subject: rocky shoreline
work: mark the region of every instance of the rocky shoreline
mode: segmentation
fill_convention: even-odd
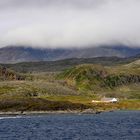
[[[38,115],[53,114],[99,114],[106,111],[101,110],[100,111],[96,111],[92,109],[86,109],[82,111],[80,110],[65,110],[51,111],[23,111],[25,112],[18,111],[14,112],[16,111],[11,112],[13,111],[1,112],[0,111],[0,116],[10,116],[25,115]]]

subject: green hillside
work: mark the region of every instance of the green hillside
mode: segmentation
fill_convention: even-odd
[[[99,65],[94,65],[90,64],[80,65],[74,67],[70,69],[66,70],[58,75],[58,79],[64,79],[67,81],[67,85],[70,86],[72,86],[76,88],[80,91],[95,93],[99,95],[103,95],[115,97],[130,98],[140,98],[140,93],[139,95],[140,87],[139,89],[140,81],[140,65],[134,66],[133,63],[130,63],[128,68],[128,65],[123,65],[107,67]]]
[[[110,110],[118,108],[119,109],[140,109],[140,67],[139,60],[130,63],[113,65],[109,66],[93,64],[83,64],[77,65],[60,72],[42,72],[24,73],[24,74],[8,69],[4,67],[0,67],[0,111],[20,111],[43,110],[72,110],[76,109],[80,110],[90,108],[97,110]],[[120,102],[116,104],[93,104],[90,102],[94,99],[100,100],[103,96],[110,97],[116,97],[120,99]]]
[[[69,81],[69,80],[76,84],[79,87],[87,89],[90,88],[90,89],[94,89],[94,86],[104,87],[108,87],[112,88],[121,85],[125,85],[129,84],[138,83],[140,82],[140,73],[139,66],[135,67],[129,67],[129,70],[127,66],[108,67],[104,67],[99,65],[91,65],[87,64],[85,65],[80,65],[67,70],[63,72],[58,76],[61,78],[63,78]]]
[[[140,56],[135,56],[133,57],[126,58],[112,57],[104,57],[86,58],[74,58],[61,60],[55,61],[49,61],[31,62],[26,62],[11,64],[0,64],[3,66],[13,70],[17,72],[27,73],[32,72],[30,73],[37,72],[51,72],[62,71],[66,69],[71,68],[78,65],[85,64],[94,64],[98,65],[99,64],[105,66],[113,66],[123,64],[129,64],[129,63],[134,61],[139,60]]]

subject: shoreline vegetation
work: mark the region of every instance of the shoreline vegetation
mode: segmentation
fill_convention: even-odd
[[[92,109],[88,108],[90,109],[86,109],[82,111],[78,110],[65,110],[51,111],[30,111],[20,112],[22,111],[13,112],[7,111],[9,112],[0,112],[0,117],[11,116],[29,116],[29,115],[31,116],[34,115],[32,116],[37,115],[48,115],[55,114],[53,115],[58,114],[80,114],[78,115],[87,114],[98,114],[106,112],[107,112],[122,111],[120,110],[107,110],[109,111],[105,110],[107,111],[100,110],[96,111]],[[132,111],[134,110],[129,110]],[[125,111],[127,111],[126,109]]]
[[[49,115],[54,114],[52,115],[59,114],[80,114],[78,115],[87,114],[98,114],[106,112],[122,111],[140,111],[140,108],[136,109],[138,108],[129,109],[127,108],[121,109],[117,108],[110,110],[112,109],[106,110],[95,110],[91,108],[87,108],[89,109],[79,110],[56,110],[46,111],[48,110],[44,111],[38,111],[40,110],[36,111],[38,110],[34,111],[27,111],[29,110],[25,111],[0,111],[0,117],[13,116],[28,116],[43,115]]]
[[[4,105],[0,100],[0,116],[21,115],[34,115],[53,114],[98,114],[104,112],[110,112],[120,110],[140,110],[140,100],[123,100],[116,103],[92,103],[87,101],[83,101],[79,102],[75,100],[72,101],[74,102],[58,100],[56,101],[47,100],[37,99],[32,99],[28,100],[24,99],[18,99],[17,98],[15,102],[13,99],[10,101],[4,102]],[[47,97],[50,98],[50,99],[55,97]],[[27,102],[25,103],[24,103],[25,101],[23,100],[26,100]],[[69,98],[71,97],[66,97]],[[73,98],[72,96],[71,98]],[[79,103],[76,103],[77,102]]]
[[[9,116],[24,115],[39,115],[54,114],[99,114],[103,112],[104,111],[95,111],[92,109],[86,109],[82,111],[78,110],[65,110],[51,111],[27,111],[23,112],[19,111],[15,112],[8,112],[10,111],[6,112],[0,112],[0,116]]]
[[[51,114],[60,113],[92,113],[94,114],[106,111],[121,110],[140,110],[140,61],[134,62],[112,66],[105,66],[94,64],[84,64],[75,66],[70,68],[63,71],[55,72],[48,72],[41,70],[43,72],[38,72],[40,69],[35,72],[31,72],[23,73],[23,70],[17,72],[11,69],[6,68],[1,66],[0,69],[0,115],[12,115],[17,114],[21,115],[32,114],[42,114],[47,113]],[[120,102],[114,103],[92,103],[92,100],[96,100],[100,101],[104,97],[118,98]]]

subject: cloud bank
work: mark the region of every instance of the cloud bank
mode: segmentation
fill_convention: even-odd
[[[114,45],[119,44],[126,45],[132,47],[140,47],[140,15],[139,17],[140,9],[140,0],[23,0],[6,0],[4,1],[0,1],[0,47],[12,45],[39,47],[50,48],[55,48],[62,47],[60,48],[79,47],[95,47],[103,45]]]

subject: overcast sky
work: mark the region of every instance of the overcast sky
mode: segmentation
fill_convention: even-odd
[[[135,46],[140,47],[140,0],[0,0],[0,47],[11,45],[20,45],[36,47],[49,47],[53,48],[62,47],[94,47],[104,45],[109,45],[120,44],[127,45],[131,47]]]

